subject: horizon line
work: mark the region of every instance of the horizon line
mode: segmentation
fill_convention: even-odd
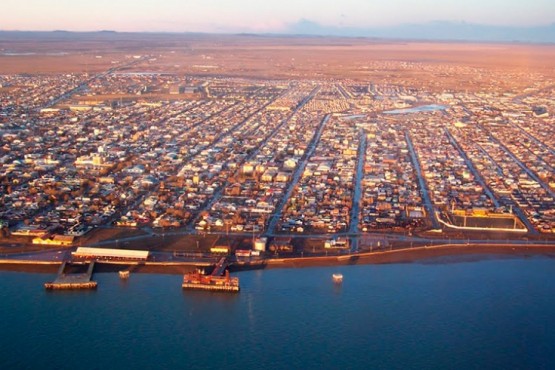
[[[426,42],[449,43],[466,43],[489,44],[509,44],[554,45],[555,41],[510,40],[482,39],[484,40],[463,38],[440,38],[384,36],[358,35],[345,35],[318,33],[275,32],[258,32],[248,31],[226,32],[202,31],[131,31],[105,30],[78,30],[58,29],[48,30],[0,29],[0,33],[37,33],[52,34],[57,33],[80,34],[130,34],[171,35],[194,35],[217,36],[237,36],[272,37],[276,38],[283,37],[314,38],[355,39],[394,41]],[[555,22],[547,26],[555,26]],[[481,24],[473,24],[481,26],[489,26]],[[455,24],[470,24],[463,22]],[[492,27],[507,27],[505,26],[490,26]],[[537,27],[523,27],[524,29]],[[404,26],[415,26],[408,24]],[[337,28],[340,29],[349,29],[347,28]],[[540,27],[548,27],[546,26],[537,26]]]

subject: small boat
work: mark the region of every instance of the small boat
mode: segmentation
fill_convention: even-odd
[[[339,273],[334,273],[332,276],[333,281],[336,283],[342,283],[343,279],[343,275]]]
[[[119,277],[122,279],[128,279],[130,275],[130,271],[128,270],[123,270],[119,271]]]

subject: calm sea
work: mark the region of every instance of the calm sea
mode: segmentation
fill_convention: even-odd
[[[555,259],[539,257],[509,259],[492,257],[447,259],[401,264],[254,271],[239,273],[243,290],[238,294],[212,293],[181,291],[181,276],[135,274],[125,283],[115,274],[95,274],[99,289],[91,292],[46,292],[41,285],[54,275],[0,272],[0,369],[313,369],[555,369]],[[333,285],[330,275],[339,271],[345,276],[342,286]]]

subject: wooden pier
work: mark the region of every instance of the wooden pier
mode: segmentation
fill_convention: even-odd
[[[92,276],[94,268],[95,262],[83,263],[78,264],[64,261],[58,271],[57,278],[52,282],[48,282],[44,284],[45,289],[50,290],[65,290],[88,289],[93,289],[97,288],[97,282],[92,280]],[[88,265],[87,271],[84,273],[65,273],[67,267],[76,266],[85,266]]]

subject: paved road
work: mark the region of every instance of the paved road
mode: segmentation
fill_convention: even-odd
[[[546,191],[550,196],[555,198],[555,192],[551,190],[551,188],[546,184],[531,170],[502,143],[501,141],[496,138],[490,133],[489,138],[494,142],[504,151],[505,151],[508,156],[512,158],[519,167],[524,171]],[[482,128],[486,133],[490,131],[485,130],[482,126]]]
[[[349,99],[353,97],[352,96],[342,85],[343,84],[337,84],[335,85],[338,90],[345,99]]]
[[[534,136],[527,132],[524,128],[519,125],[515,123],[512,124],[516,127],[526,136],[532,141],[533,141],[539,146],[545,150],[547,150],[550,154],[555,155],[555,150],[550,147],[538,139]],[[555,164],[552,164],[545,162],[546,165],[551,168],[552,172],[554,170],[554,166]],[[532,154],[536,155],[536,154],[532,152]],[[540,160],[544,160],[541,157]]]
[[[280,129],[290,121],[292,117],[304,107],[308,102],[314,98],[321,88],[321,86],[319,85],[313,89],[297,106],[288,117],[283,120],[272,131],[258,146],[252,153],[245,158],[244,162],[248,162],[257,155],[258,155],[260,151],[277,133]]]
[[[236,167],[240,169],[242,164],[248,162],[258,154],[263,146],[273,137],[274,137],[279,130],[301,109],[315,96],[320,89],[320,86],[318,86],[312,90],[311,93],[300,102],[297,107],[288,117],[278,124],[250,155],[246,156],[244,160]],[[203,212],[212,208],[212,207],[222,196],[224,189],[229,185],[229,181],[227,181],[216,190],[211,199],[201,208],[187,225],[188,230],[192,230]],[[264,106],[265,107],[267,106],[277,99],[277,98]],[[210,145],[212,146],[217,142],[215,142]],[[256,113],[261,111],[259,109]],[[254,115],[250,115],[249,118],[253,116]]]
[[[474,176],[477,182],[481,185],[484,190],[486,194],[492,201],[495,207],[498,208],[500,207],[499,201],[495,196],[488,185],[487,185],[479,171],[475,168],[472,162],[457,141],[450,132],[448,128],[444,128],[445,132],[451,143],[457,150],[461,156],[464,160],[467,166]]]
[[[106,71],[97,74],[93,76],[76,87],[54,98],[44,105],[38,110],[45,108],[49,108],[53,106],[59,102],[64,100],[68,98],[74,94],[83,90],[88,87],[88,84],[98,78],[104,77],[115,72],[120,69],[127,68],[144,60],[144,57],[137,60],[135,60],[129,63],[111,68]]]
[[[511,206],[513,210],[526,227],[530,233],[535,234],[539,233],[534,226],[529,220],[526,216],[524,212],[512,198],[507,196],[504,201],[505,205]],[[477,146],[483,154],[489,158],[492,163],[496,166],[496,171],[499,176],[503,178],[503,169],[499,165],[495,159],[491,157],[491,155],[480,145],[476,143]]]
[[[291,196],[296,185],[304,172],[307,163],[314,151],[320,140],[323,130],[330,118],[330,114],[327,114],[323,119],[320,124],[298,165],[291,180],[288,185],[287,189],[279,203],[274,213],[271,217],[266,230],[263,236],[272,236],[286,204],[288,200]]]
[[[402,239],[407,242],[412,242],[430,247],[440,247],[443,245],[458,245],[462,246],[469,245],[475,246],[486,245],[511,245],[523,247],[530,246],[546,246],[555,247],[555,241],[543,240],[534,241],[522,240],[512,240],[508,239],[504,240],[474,239],[432,239],[416,237],[405,237]],[[69,259],[71,251],[76,248],[65,248],[65,249],[1,255],[0,259],[7,260],[31,260],[60,262]],[[214,263],[217,259],[210,255],[205,253],[182,253],[152,251],[153,258],[157,262],[180,262],[203,263]],[[375,234],[362,236],[367,238],[373,236],[375,241],[383,241],[384,245],[391,245],[391,242],[398,239],[399,235]],[[90,246],[102,246],[104,243],[98,243]],[[408,247],[397,247],[396,249],[405,249]],[[122,240],[136,239],[134,238],[127,238]],[[303,237],[314,237],[312,236],[304,235]]]
[[[424,200],[424,205],[431,220],[434,229],[439,229],[441,228],[435,214],[434,209],[429,193],[425,179],[423,178],[423,174],[418,157],[415,150],[411,139],[408,131],[405,132],[405,137],[411,156],[412,162],[419,180],[420,190]]]
[[[362,181],[364,174],[364,167],[366,152],[367,137],[364,130],[360,130],[359,134],[360,138],[355,179],[354,178],[355,183],[350,218],[349,232],[353,234],[357,233],[358,231],[360,209],[360,205],[362,194]],[[358,250],[358,237],[351,237],[351,251],[354,252]]]

